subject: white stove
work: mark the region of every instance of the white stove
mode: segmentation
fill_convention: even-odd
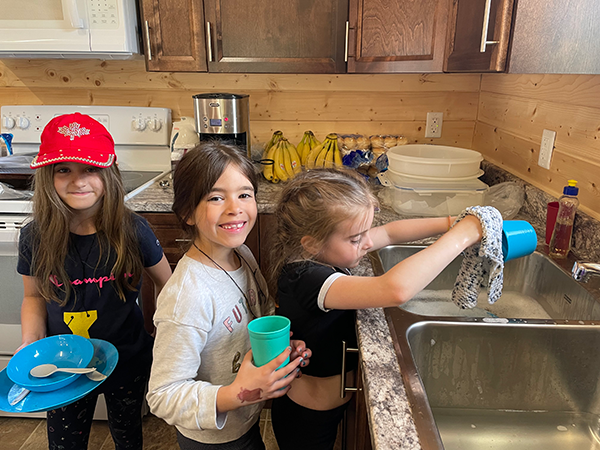
[[[28,168],[27,158],[32,159],[39,149],[41,133],[47,123],[55,116],[75,112],[87,114],[99,121],[108,129],[114,140],[118,164],[128,193],[126,199],[135,195],[169,172],[171,168],[170,150],[171,110],[164,108],[137,107],[77,106],[19,106],[1,106],[1,133],[13,133],[12,148],[16,159],[26,162],[16,167],[6,163],[10,157],[0,158],[0,183],[3,173],[16,172],[26,180],[34,171]],[[22,277],[16,273],[18,251],[17,247],[19,230],[31,211],[31,200],[0,199],[0,287],[0,370],[2,370],[21,343],[20,310],[23,297]],[[96,417],[105,418],[105,413],[98,410]],[[12,168],[2,170],[3,161]],[[0,416],[8,414],[0,412]]]

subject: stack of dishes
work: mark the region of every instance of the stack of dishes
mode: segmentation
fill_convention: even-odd
[[[58,335],[45,338],[26,346],[11,358],[7,367],[0,372],[0,410],[8,412],[37,412],[50,410],[64,406],[82,398],[106,379],[101,376],[90,377],[74,373],[57,372],[45,377],[35,377],[30,373],[33,368],[43,364],[53,364],[59,368],[80,368],[93,367],[102,375],[110,376],[118,361],[118,352],[114,346],[108,342],[97,339],[88,339],[75,335]],[[15,403],[15,399],[21,399]]]
[[[471,150],[453,147],[422,144],[395,146],[387,152],[388,162],[388,170],[379,176],[381,183],[392,189],[392,207],[398,213],[407,215],[430,216],[439,216],[456,215],[463,211],[466,207],[483,204],[485,194],[489,187],[477,178],[485,173],[479,167],[483,158],[481,153]]]

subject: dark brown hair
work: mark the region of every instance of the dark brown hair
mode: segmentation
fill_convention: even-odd
[[[54,186],[54,173],[55,165],[48,165],[36,169],[34,180],[32,239],[34,246],[31,264],[31,272],[39,281],[40,294],[48,301],[56,301],[63,307],[70,297],[72,290],[70,282],[63,282],[60,288],[50,282],[51,275],[60,280],[70,280],[64,266],[68,252],[70,235],[70,222],[73,216],[72,209],[61,200]],[[95,218],[95,224],[100,250],[99,264],[108,260],[113,251],[116,256],[116,260],[112,268],[115,278],[116,289],[120,298],[125,302],[125,291],[135,291],[142,275],[143,267],[133,214],[124,204],[125,191],[120,172],[116,163],[106,169],[97,169],[104,186],[104,194],[101,200],[101,204]],[[132,278],[119,275],[126,273],[134,274]],[[64,300],[60,300],[60,292],[64,292]]]
[[[172,208],[189,240],[185,247],[189,248],[197,237],[197,231],[196,226],[187,223],[193,216],[197,206],[211,190],[228,166],[232,164],[238,168],[251,183],[256,194],[258,185],[255,169],[250,161],[239,147],[217,141],[208,141],[200,144],[186,153],[179,162],[176,167],[173,178],[174,192],[174,200]]]

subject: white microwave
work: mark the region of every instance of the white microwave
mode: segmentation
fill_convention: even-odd
[[[0,58],[14,57],[35,58],[74,58],[125,59],[139,53],[138,23],[135,0],[0,0]]]

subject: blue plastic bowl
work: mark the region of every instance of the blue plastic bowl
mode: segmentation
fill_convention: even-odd
[[[55,364],[58,368],[71,367],[87,367],[94,355],[94,347],[90,340],[77,335],[56,335],[36,341],[25,347],[12,357],[7,366],[7,375],[12,382],[35,392],[47,392],[59,389],[75,381],[81,375],[58,372],[44,378],[37,378],[30,375],[31,368],[43,364]]]

